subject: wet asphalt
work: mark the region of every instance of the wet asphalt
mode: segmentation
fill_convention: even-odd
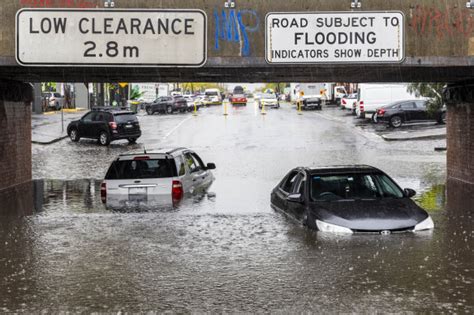
[[[46,312],[61,311],[102,311],[243,312],[437,312],[472,313],[474,304],[473,240],[474,232],[472,215],[462,209],[453,214],[445,209],[446,153],[434,151],[434,147],[445,146],[445,140],[386,142],[378,135],[378,131],[334,108],[324,108],[322,112],[304,112],[301,116],[287,103],[277,110],[268,109],[266,116],[251,104],[243,108],[229,108],[229,116],[224,116],[220,107],[202,108],[197,117],[187,114],[139,116],[143,134],[135,146],[123,141],[102,148],[89,139],[74,143],[67,139],[47,146],[33,145],[33,175],[42,185],[41,207],[35,215],[21,218],[3,218],[0,224],[0,311]],[[436,228],[432,233],[411,234],[334,236],[310,231],[270,207],[270,191],[289,170],[297,166],[315,166],[330,164],[368,164],[382,169],[394,178],[401,186],[418,190],[416,201],[428,210],[434,219]],[[209,195],[185,200],[178,208],[126,211],[110,211],[100,202],[99,185],[110,163],[118,154],[130,151],[178,146],[189,147],[198,153],[204,161],[216,163],[215,180]]]

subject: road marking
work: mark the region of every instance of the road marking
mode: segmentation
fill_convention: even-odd
[[[183,124],[187,121],[191,119],[192,118],[194,117],[192,116],[190,116],[183,120],[177,125],[166,134],[163,138],[163,140],[167,140],[165,139],[167,138]]]

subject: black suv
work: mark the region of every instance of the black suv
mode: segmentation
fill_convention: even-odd
[[[145,105],[145,109],[148,115],[153,115],[155,112],[171,114],[176,111],[183,112],[187,111],[187,102],[185,98],[181,96],[176,96],[174,97],[159,97],[153,102]]]
[[[98,139],[99,143],[104,146],[109,145],[111,141],[123,139],[127,139],[131,143],[135,143],[137,139],[141,136],[140,126],[136,115],[131,111],[113,108],[114,109],[102,108],[100,109],[95,109],[84,115],[81,119],[73,121],[68,125],[67,132],[72,141],[77,142],[81,138],[85,138]]]

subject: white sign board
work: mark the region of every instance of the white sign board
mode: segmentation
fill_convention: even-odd
[[[201,10],[153,10],[131,9],[124,10],[112,9],[22,9],[16,14],[16,59],[19,64],[27,66],[105,66],[109,67],[138,66],[169,66],[198,67],[205,64],[207,57],[207,15]]]
[[[389,12],[338,12],[304,13],[269,13],[266,17],[266,61],[271,64],[300,64],[323,63],[402,63],[405,57],[404,43],[405,39],[404,28],[404,16],[402,12],[387,11]]]
[[[132,89],[137,88],[140,93],[142,93],[141,97],[138,99],[140,99],[146,102],[152,102],[156,100],[157,96],[157,91],[156,84],[154,83],[132,83]]]

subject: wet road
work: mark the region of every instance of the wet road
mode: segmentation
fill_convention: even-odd
[[[434,152],[433,147],[445,145],[445,140],[387,143],[367,128],[354,127],[354,120],[331,109],[299,115],[287,105],[262,117],[252,106],[230,110],[230,115],[225,119],[220,108],[203,109],[198,115],[148,116],[139,117],[144,135],[135,146],[118,141],[107,148],[99,147],[92,141],[83,140],[78,145],[67,140],[48,146],[33,146],[34,177],[40,179],[42,207],[37,214],[22,218],[2,218],[0,225],[0,311],[160,311],[191,312],[268,311],[290,313],[306,311],[361,312],[385,311],[390,312],[423,311],[472,313],[474,302],[473,242],[474,232],[472,215],[444,210],[445,153]],[[421,234],[332,236],[309,231],[269,207],[269,192],[291,168],[300,165],[342,164],[363,162],[383,169],[404,187],[414,188],[419,192],[416,198],[433,216],[436,228],[432,234]],[[121,153],[131,150],[183,146],[192,148],[207,162],[216,162],[215,181],[211,189],[215,196],[187,200],[176,209],[159,209],[141,212],[115,212],[105,209],[100,200],[99,185],[111,160]]]

